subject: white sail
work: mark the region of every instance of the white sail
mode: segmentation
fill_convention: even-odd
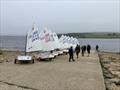
[[[67,36],[62,35],[60,39],[60,44],[62,49],[66,49],[70,47],[68,41],[69,37]]]
[[[64,46],[63,41],[64,35],[62,35],[59,39],[60,45],[60,49],[64,49]]]
[[[60,43],[57,35],[54,31],[52,34],[55,41],[54,42],[54,49],[59,49],[60,47]]]
[[[50,34],[53,33],[49,30],[47,30],[49,29],[45,27],[41,32],[40,34],[40,38],[42,47],[42,51],[49,51],[54,50],[54,47],[53,42],[55,41],[52,35]]]
[[[77,38],[75,38],[75,43],[79,45],[79,42]]]
[[[60,40],[60,45],[64,48],[62,49],[70,48],[72,46],[74,49],[78,43],[79,45],[78,39],[71,37],[62,35],[59,40]]]
[[[69,47],[73,46],[72,42],[72,38],[68,36],[68,43]]]
[[[28,32],[27,39],[26,52],[39,51],[50,51],[56,49],[66,49],[71,47],[69,46],[73,46],[74,47],[79,43],[77,39],[75,38],[63,35],[59,38],[61,39],[58,39],[58,37],[56,33],[51,31],[51,30],[46,27],[39,33],[37,26],[34,24],[31,31]]]
[[[69,42],[69,37],[67,36],[65,36],[63,40],[64,48],[66,48],[66,49],[70,47]]]
[[[39,35],[39,32],[37,26],[34,24],[31,31],[29,31],[27,35],[27,39],[26,52],[38,51],[42,50],[41,43]]]
[[[75,41],[75,38],[71,37],[72,42],[71,42],[74,49],[75,49],[75,48],[77,45]]]

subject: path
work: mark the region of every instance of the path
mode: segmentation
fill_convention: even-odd
[[[81,57],[74,62],[68,62],[68,56],[66,55],[58,56],[54,61],[50,62],[37,62],[36,60],[35,64],[13,64],[13,62],[5,63],[1,63],[0,66],[0,90],[105,90],[104,81],[104,80],[101,67],[99,61],[98,57],[96,53],[92,52],[92,53],[89,58],[88,56],[83,57],[79,56]]]

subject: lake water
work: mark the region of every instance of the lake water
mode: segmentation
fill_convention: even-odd
[[[112,52],[120,52],[120,39],[79,39],[79,41],[81,45],[85,45],[90,44],[93,50],[94,48],[95,50],[96,45],[99,45],[99,50],[103,51]]]
[[[87,39],[82,38],[78,39],[80,43],[81,46],[84,45],[90,44],[93,50],[94,48],[95,50],[95,47],[98,43],[99,47],[99,48],[101,51],[114,52],[120,52],[120,39]],[[4,36],[0,37],[0,49],[5,50],[17,50],[24,51],[25,47],[25,36]]]

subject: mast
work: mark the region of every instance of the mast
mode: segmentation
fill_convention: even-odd
[[[25,40],[25,55],[26,57],[26,52],[27,40],[27,35],[26,33]]]
[[[2,40],[1,29],[0,32],[0,54],[2,54]]]

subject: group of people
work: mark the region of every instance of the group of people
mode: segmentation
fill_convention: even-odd
[[[88,43],[87,48],[85,45],[81,47],[82,52],[82,56],[84,56],[84,54],[87,50],[88,56],[89,56],[91,48],[91,47]]]
[[[77,45],[75,48],[75,52],[78,59],[79,57],[79,56],[80,50],[83,57],[86,51],[87,51],[89,57],[90,53],[91,47],[88,43],[87,47],[86,45],[84,45],[80,47],[80,45]],[[72,58],[73,63],[75,61],[74,58],[74,52],[73,47],[70,47],[69,52],[69,61],[70,63]],[[97,44],[96,46],[96,50],[98,53],[98,50],[99,46]]]

